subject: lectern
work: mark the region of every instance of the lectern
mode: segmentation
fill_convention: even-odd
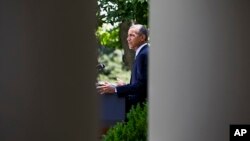
[[[125,98],[123,97],[119,97],[115,94],[110,95],[106,94],[108,95],[100,95],[101,97],[101,106],[100,111],[101,109],[101,117],[102,127],[109,127],[113,125],[118,122],[124,121],[125,119]]]

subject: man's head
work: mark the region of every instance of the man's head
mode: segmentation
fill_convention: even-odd
[[[129,48],[135,50],[141,45],[147,42],[148,40],[148,31],[144,26],[139,24],[134,24],[136,25],[133,25],[129,28],[128,33],[127,39]]]

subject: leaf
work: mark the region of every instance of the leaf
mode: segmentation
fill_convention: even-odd
[[[98,0],[98,6],[100,13],[106,12],[106,18],[102,20],[105,20],[105,22],[111,23],[126,21],[135,21],[136,19],[135,15],[138,13],[143,13],[140,15],[145,15],[143,14],[148,13],[148,6],[145,6],[145,4],[148,5],[148,0]],[[143,17],[141,18],[146,18],[147,21],[147,17]],[[140,24],[144,24],[146,23],[142,23]],[[146,20],[141,20],[144,21]]]
[[[128,122],[124,123],[125,122],[120,122],[115,125],[114,127],[110,128],[106,135],[104,136],[103,137],[103,141],[146,141],[147,139],[147,130],[148,126],[147,125],[147,112],[148,108],[147,103],[145,103],[141,106],[139,103],[137,106],[132,107],[132,108],[128,114]]]

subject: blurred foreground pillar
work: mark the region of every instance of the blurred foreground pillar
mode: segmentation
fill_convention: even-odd
[[[150,82],[149,93],[150,104],[149,129],[149,141],[229,141],[229,124],[250,124],[250,57],[250,2],[247,0],[198,0],[169,0],[163,1],[157,0],[155,1],[150,1],[150,38],[151,42],[150,57],[150,71],[149,78]]]
[[[0,141],[85,141],[97,140],[97,107],[95,86],[96,72],[95,68],[96,62],[96,48],[94,32],[95,26],[95,13],[96,1],[90,1],[76,0],[68,1],[64,0],[60,1],[52,0],[33,1],[27,0],[16,0],[12,1],[2,0],[0,3]]]

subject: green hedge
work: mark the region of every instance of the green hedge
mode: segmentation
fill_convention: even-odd
[[[103,135],[103,141],[146,141],[147,139],[148,124],[147,119],[148,107],[148,103],[145,103],[141,105],[139,104],[132,108],[128,114],[127,115],[128,121],[126,122],[119,122],[111,128],[108,131],[106,135]]]

